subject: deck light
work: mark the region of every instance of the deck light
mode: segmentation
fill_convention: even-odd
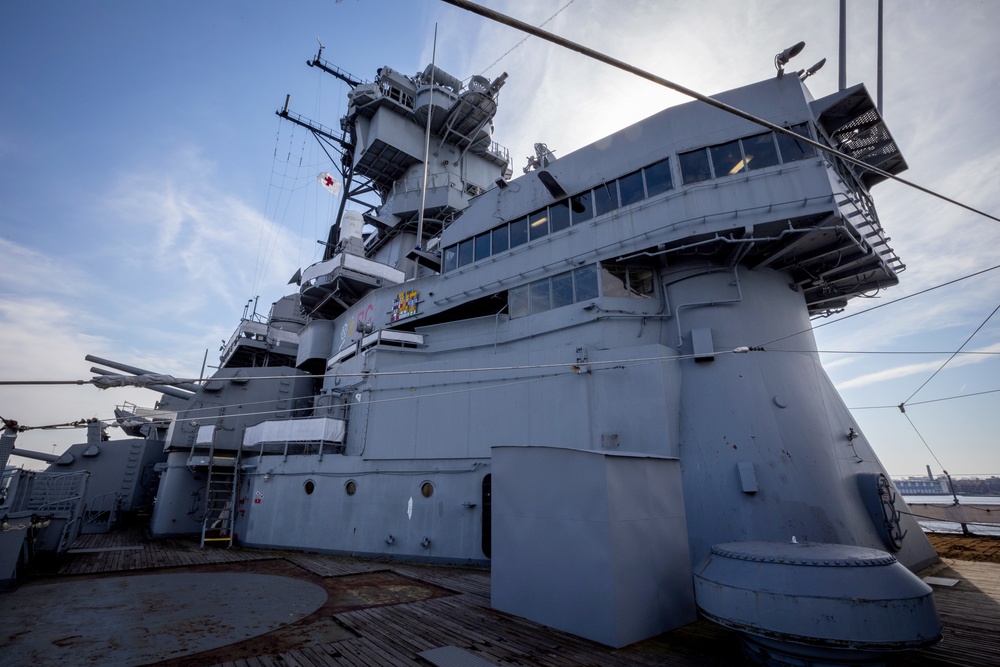
[[[826,58],[823,58],[804,72],[800,74],[800,80],[804,81],[806,79],[814,74],[818,71],[824,66],[826,62]]]
[[[796,44],[787,48],[775,56],[775,66],[777,70],[779,79],[783,76],[784,71],[783,68],[791,59],[797,55],[805,48],[805,41],[801,41]]]

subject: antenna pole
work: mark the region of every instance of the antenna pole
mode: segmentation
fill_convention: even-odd
[[[846,10],[846,0],[840,0],[839,33],[839,90],[843,90],[847,88],[846,79]]]
[[[424,209],[425,207],[430,154],[429,152],[430,144],[431,122],[433,114],[433,98],[434,78],[436,66],[436,54],[437,24],[435,24],[434,40],[432,50],[432,60],[430,72],[430,76],[428,106],[428,112],[425,133],[425,149],[424,158],[423,179],[420,209],[418,217],[418,223],[416,249],[421,251],[423,238]]]
[[[877,26],[877,103],[877,109],[880,116],[883,116],[883,0],[878,0],[877,11],[878,11]]]

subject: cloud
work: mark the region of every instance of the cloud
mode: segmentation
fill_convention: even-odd
[[[936,359],[931,361],[907,364],[876,372],[865,374],[846,381],[836,383],[838,390],[847,390],[914,375],[921,374],[929,375],[941,368],[946,360]],[[1000,342],[983,347],[967,351],[980,354],[960,354],[950,361],[944,369],[953,369],[994,360],[991,354],[1000,353]]]
[[[155,289],[160,305],[183,317],[206,307],[228,303],[233,305],[235,314],[262,277],[290,276],[297,267],[295,261],[297,237],[266,219],[262,211],[226,191],[224,176],[194,149],[187,148],[176,153],[168,168],[137,170],[122,175],[102,205],[115,228],[135,239],[136,254],[126,258],[130,271]]]
[[[212,364],[220,339],[228,338],[237,324],[256,277],[276,290],[260,304],[263,312],[297,267],[298,237],[267,219],[262,212],[225,189],[225,177],[195,150],[187,147],[166,158],[155,168],[125,170],[108,190],[78,204],[82,224],[94,231],[84,240],[91,245],[67,249],[54,242],[50,248],[32,248],[0,238],[0,276],[6,288],[0,299],[0,326],[4,332],[5,349],[17,352],[0,356],[0,378],[7,380],[89,380],[91,364],[83,359],[88,353],[158,372],[197,376],[206,347]],[[99,391],[91,387],[69,386],[0,387],[0,415],[30,425],[61,423],[88,417],[111,418],[113,406],[128,401],[149,407],[159,396],[146,390]],[[51,441],[65,446],[84,437],[79,431],[30,431],[19,436],[19,446],[48,452]]]

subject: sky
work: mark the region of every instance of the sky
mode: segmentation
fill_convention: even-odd
[[[0,327],[0,381],[88,380],[91,354],[177,377],[198,377],[205,359],[210,368],[248,306],[265,313],[297,268],[318,261],[336,201],[315,182],[330,162],[310,135],[274,115],[290,94],[290,109],[333,128],[346,108],[346,85],[306,64],[322,42],[326,59],[364,80],[384,65],[411,75],[431,61],[458,77],[507,74],[493,139],[509,148],[518,174],[535,142],[545,142],[559,157],[666,107],[687,101],[681,95],[495,23],[435,0],[334,0],[284,3],[103,0],[99,2],[0,2]],[[814,322],[824,365],[890,474],[898,477],[945,469],[956,475],[1000,475],[1000,314],[1000,269],[919,295],[922,291],[1000,264],[1000,223],[889,181],[872,189],[880,219],[905,265],[898,285],[870,299],[854,299],[845,314]],[[885,3],[884,116],[910,168],[903,177],[996,216],[1000,214],[1000,192],[993,169],[1000,161],[994,111],[1000,107],[1000,3],[989,0],[909,0]],[[788,67],[805,68],[826,57],[827,65],[808,82],[815,98],[837,91],[838,0],[803,2],[712,0],[537,1],[486,0],[484,4],[708,95],[775,75],[773,54],[803,39],[807,47]],[[113,407],[125,402],[150,407],[158,396],[149,390],[61,386],[0,386],[0,416],[32,427],[112,415]],[[876,88],[875,2],[848,1],[847,83]],[[83,431],[32,430],[19,435],[18,447],[51,453],[83,438]]]

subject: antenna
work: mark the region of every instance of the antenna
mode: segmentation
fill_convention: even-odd
[[[877,109],[880,116],[883,116],[883,79],[882,75],[883,71],[883,0],[878,0],[877,11],[877,92]]]
[[[846,0],[840,0],[839,31],[839,90],[846,90],[846,8]]]

